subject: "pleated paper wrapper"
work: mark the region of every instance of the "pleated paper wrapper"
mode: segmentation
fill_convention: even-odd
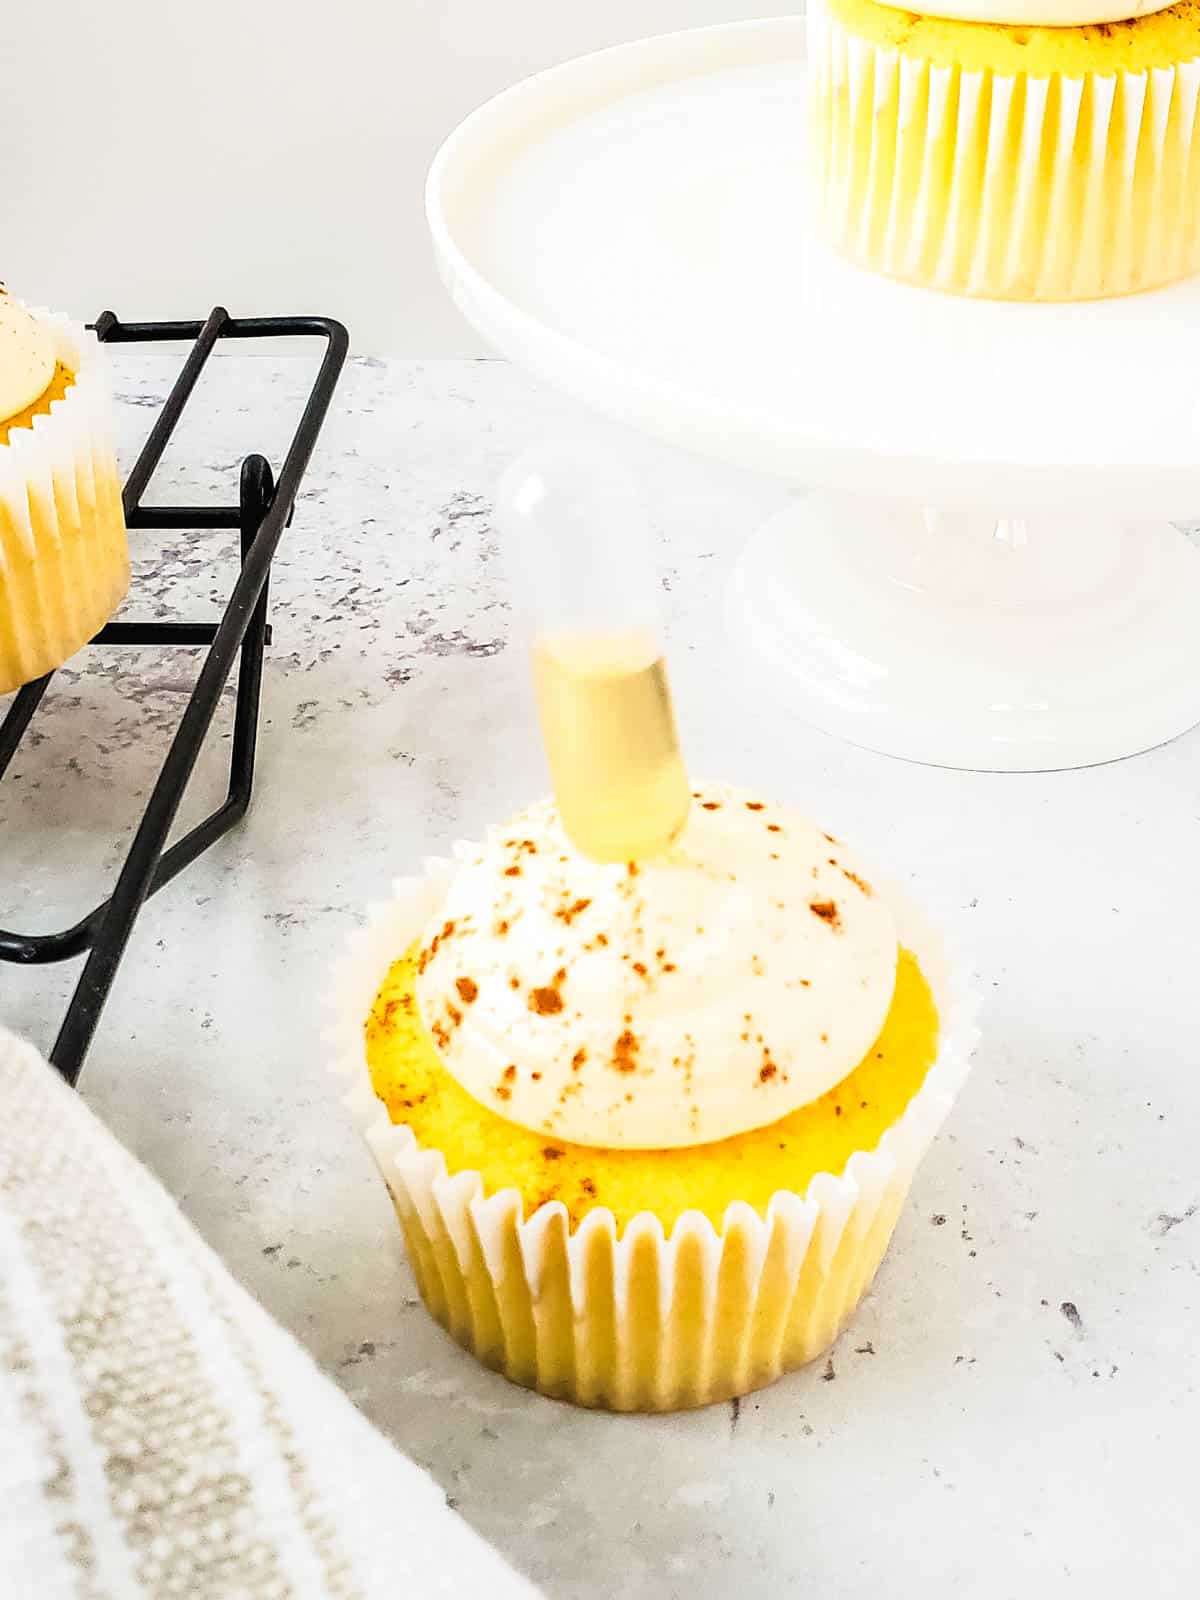
[[[848,31],[819,0],[808,8],[809,110],[813,194],[821,231],[840,253],[879,273],[953,293],[986,298],[1061,301],[1115,296],[1162,285],[1200,271],[1200,58],[1155,70],[1044,76],[961,70],[881,47]]]
[[[57,360],[74,372],[75,382],[29,425],[12,429],[7,445],[0,445],[0,695],[58,668],[108,621],[129,588],[129,559],[113,433],[107,364],[95,336],[66,317],[35,308],[32,314],[54,335]]]
[[[624,1411],[663,1411],[700,1406],[745,1394],[818,1357],[834,1342],[870,1284],[887,1247],[918,1163],[943,1123],[966,1076],[976,1037],[977,996],[922,915],[892,888],[903,943],[916,953],[934,993],[941,1019],[939,1056],[907,1110],[873,1151],[854,1154],[843,1175],[816,1175],[804,1194],[778,1192],[764,1217],[747,1204],[731,1205],[719,1233],[700,1212],[684,1213],[668,1237],[655,1215],[639,1214],[618,1235],[611,1212],[598,1206],[572,1232],[562,1202],[547,1203],[526,1219],[516,1189],[486,1196],[478,1172],[448,1173],[441,1153],[420,1147],[410,1128],[393,1125],[369,1083],[363,1026],[389,967],[418,938],[441,905],[454,866],[431,861],[423,878],[397,882],[392,901],[373,910],[369,925],[358,933],[334,980],[327,1037],[337,1073],[350,1085],[345,1101],[369,1145],[392,1197],[421,1294],[433,1317],[482,1362],[520,1384],[580,1405]]]

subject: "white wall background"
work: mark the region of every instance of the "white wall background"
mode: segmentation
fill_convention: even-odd
[[[479,345],[448,304],[431,266],[421,209],[424,174],[439,142],[473,106],[518,78],[577,53],[657,32],[799,9],[773,0],[109,0],[1,0],[5,91],[0,103],[0,277],[25,298],[90,316],[107,305],[126,317],[194,316],[220,300],[240,315],[286,310],[334,313],[348,322],[360,353],[426,355],[474,353]]]

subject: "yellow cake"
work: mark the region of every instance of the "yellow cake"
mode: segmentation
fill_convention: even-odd
[[[421,1293],[434,1316],[485,1364],[557,1398],[620,1410],[690,1407],[745,1393],[822,1354],[851,1316],[886,1250],[918,1162],[945,1117],[965,1073],[974,1028],[935,934],[838,841],[791,812],[725,786],[706,785],[679,840],[654,860],[610,866],[589,861],[572,847],[552,803],[534,806],[422,879],[401,885],[346,962],[334,1036],[354,1108],[390,1189]]]
[[[528,1219],[544,1204],[562,1202],[573,1230],[594,1207],[608,1207],[620,1233],[640,1211],[654,1214],[668,1234],[687,1210],[701,1212],[719,1231],[729,1206],[742,1201],[765,1218],[773,1195],[782,1189],[802,1193],[819,1172],[841,1176],[854,1152],[873,1150],[904,1112],[937,1056],[938,1016],[931,992],[913,952],[901,951],[893,1000],[883,1030],[859,1065],[831,1091],[775,1122],[725,1140],[675,1150],[603,1149],[554,1140],[514,1124],[472,1098],[446,1070],[418,1011],[415,949],[394,964],[379,991],[366,1026],[366,1054],[372,1085],[393,1123],[407,1125],[420,1145],[442,1152],[449,1173],[478,1171],[485,1196],[515,1186]]]
[[[128,550],[101,353],[93,335],[59,315],[31,312],[0,290],[0,695],[56,669],[95,634],[112,615],[126,592],[129,576]]]
[[[977,22],[915,14],[867,0],[813,0],[809,7],[809,116],[815,205],[822,230],[837,249],[862,265],[895,277],[954,293],[1005,299],[1057,301],[1114,296],[1159,286],[1200,271],[1200,2],[1184,0],[1152,15],[1094,25],[1042,26]]]

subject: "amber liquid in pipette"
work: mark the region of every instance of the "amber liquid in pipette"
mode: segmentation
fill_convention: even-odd
[[[534,668],[543,735],[560,812],[567,833],[580,852],[601,863],[639,860],[665,851],[684,828],[691,802],[689,779],[681,756],[667,671],[660,647],[650,636],[634,632],[598,634],[563,632],[541,636],[534,646]]]

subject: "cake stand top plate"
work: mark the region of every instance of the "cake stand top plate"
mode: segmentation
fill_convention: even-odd
[[[441,269],[459,309],[489,342],[537,376],[613,418],[698,452],[793,480],[1005,511],[1068,505],[1187,518],[1200,515],[1200,280],[1120,300],[1058,306],[969,301],[890,282],[835,259],[813,236],[804,197],[804,22],[785,19],[706,28],[647,40],[572,61],[519,84],[476,111],[447,141],[430,173],[426,205]]]

